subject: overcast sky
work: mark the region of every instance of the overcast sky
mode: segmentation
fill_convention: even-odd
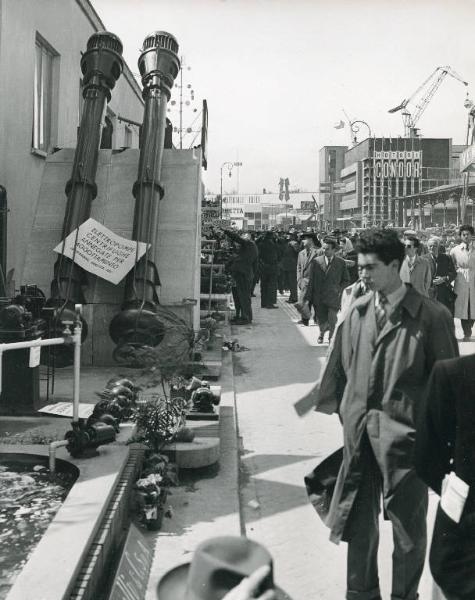
[[[314,192],[318,184],[318,150],[325,145],[349,145],[349,127],[337,131],[333,125],[344,118],[342,108],[354,119],[366,120],[376,136],[403,136],[402,116],[386,112],[411,95],[438,66],[449,65],[471,84],[467,88],[448,75],[418,123],[423,137],[452,137],[455,143],[465,143],[467,113],[463,105],[467,90],[475,95],[475,54],[473,42],[475,0],[91,0],[106,27],[123,39],[125,57],[133,72],[137,72],[137,60],[144,37],[153,30],[166,30],[176,37],[187,66],[184,83],[191,83],[195,92],[195,106],[200,109],[201,99],[206,98],[209,106],[209,150],[208,171],[203,175],[207,188],[219,193],[221,164],[240,160],[244,164],[239,170],[239,192],[261,192],[263,187],[276,192],[279,177],[289,177],[291,186]],[[232,176],[223,178],[225,192],[229,192],[238,185],[236,167]],[[191,124],[194,114],[184,112],[184,124]],[[188,135],[183,141],[187,148],[193,139]],[[362,140],[367,130],[363,125],[360,135]]]

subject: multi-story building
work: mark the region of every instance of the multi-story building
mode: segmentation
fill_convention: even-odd
[[[86,48],[87,40],[95,32],[106,28],[88,0],[0,0],[0,74],[2,82],[2,99],[0,103],[0,185],[6,188],[8,196],[8,252],[7,269],[14,268],[16,281],[21,281],[29,237],[31,230],[47,156],[61,148],[76,146],[77,132],[82,107],[81,70],[80,66],[81,54]],[[124,70],[117,83],[105,113],[102,147],[115,149],[122,147],[137,148],[139,143],[139,124],[143,118],[143,104],[141,90],[128,66],[124,63]]]
[[[319,168],[320,202],[322,209],[322,216],[327,226],[333,227],[339,213],[340,196],[333,191],[333,184],[340,181],[340,174],[345,165],[345,154],[348,149],[347,146],[324,146],[319,153]],[[331,190],[324,193],[323,189]]]
[[[452,139],[410,138],[368,138],[344,152],[344,165],[338,173],[336,179],[340,184],[340,193],[333,195],[339,198],[338,216],[333,220],[354,226],[367,226],[388,224],[404,225],[408,214],[403,198],[414,196],[433,188],[449,183],[460,176],[456,167],[458,157],[463,147],[452,146]]]

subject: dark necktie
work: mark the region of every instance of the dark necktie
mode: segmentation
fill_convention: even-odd
[[[387,313],[386,311],[388,302],[387,298],[383,293],[379,292],[379,301],[377,305],[375,302],[375,311],[376,321],[378,329],[378,334],[383,328],[387,321]]]

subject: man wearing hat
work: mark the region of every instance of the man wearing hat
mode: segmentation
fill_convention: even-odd
[[[300,323],[308,327],[310,315],[310,307],[306,301],[306,294],[309,281],[311,263],[318,255],[318,249],[322,246],[316,234],[312,232],[304,232],[302,235],[303,250],[300,251],[297,261],[297,275],[298,297],[298,302],[297,307],[300,311],[302,316]]]
[[[157,592],[157,600],[290,600],[289,596],[282,590],[274,585],[272,557],[264,546],[243,536],[223,536],[206,540],[198,546],[191,561],[173,568],[164,574],[158,583]]]
[[[259,268],[261,283],[261,308],[276,308],[277,296],[278,265],[279,261],[279,251],[275,239],[274,231],[266,231],[262,240],[258,247],[259,257]]]
[[[236,291],[240,307],[240,318],[235,319],[233,323],[239,325],[245,325],[252,323],[251,288],[254,270],[254,265],[258,253],[256,245],[251,239],[249,235],[245,233],[241,235],[228,229],[221,229],[225,235],[238,245],[238,251],[229,265],[230,271],[236,284]]]

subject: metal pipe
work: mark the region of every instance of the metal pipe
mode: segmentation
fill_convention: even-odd
[[[136,263],[134,269],[127,275],[121,312],[114,316],[110,325],[110,336],[118,346],[114,355],[120,361],[121,351],[131,347],[156,346],[161,342],[165,330],[156,313],[159,303],[156,288],[160,283],[154,258],[158,225],[159,203],[164,193],[160,181],[165,132],[166,113],[167,103],[170,98],[174,81],[179,71],[178,44],[174,37],[168,33],[159,31],[146,36],[138,63],[143,85],[143,97],[145,104],[143,127],[137,179],[133,187],[135,203],[132,239],[146,243],[148,248],[146,254]]]
[[[57,440],[59,441],[54,441],[49,444],[49,467],[50,475],[54,475],[56,471],[56,449],[61,447],[65,447],[69,444],[68,440]]]
[[[7,234],[8,230],[7,225],[8,210],[7,197],[7,189],[0,185],[0,297],[6,297],[8,294],[6,283],[7,255]]]
[[[67,199],[62,231],[63,247],[65,238],[90,217],[92,202],[97,194],[97,186],[95,182],[102,129],[101,122],[106,102],[110,101],[112,90],[123,69],[122,52],[122,44],[119,38],[111,33],[103,31],[92,34],[87,43],[87,49],[81,59],[81,69],[83,76],[83,93],[84,103],[79,130],[78,140],[73,162],[72,175],[65,188]],[[60,321],[71,319],[74,303],[85,303],[82,287],[88,282],[85,271],[75,264],[74,259],[67,258],[61,252],[54,266],[54,278],[51,284],[51,296],[45,307],[50,309],[48,317],[52,326],[53,334],[62,329]],[[65,357],[61,354],[56,362],[57,367],[72,364],[72,356]],[[84,323],[83,338],[87,336],[87,327]]]
[[[3,353],[4,351],[37,347],[48,346],[60,345],[66,343],[66,338],[56,338],[40,339],[22,342],[0,343],[0,352]]]
[[[81,305],[76,305],[75,309],[77,318],[74,329],[73,337],[74,351],[74,371],[73,394],[73,423],[77,423],[79,420],[80,385],[81,346],[82,329],[81,314]]]

